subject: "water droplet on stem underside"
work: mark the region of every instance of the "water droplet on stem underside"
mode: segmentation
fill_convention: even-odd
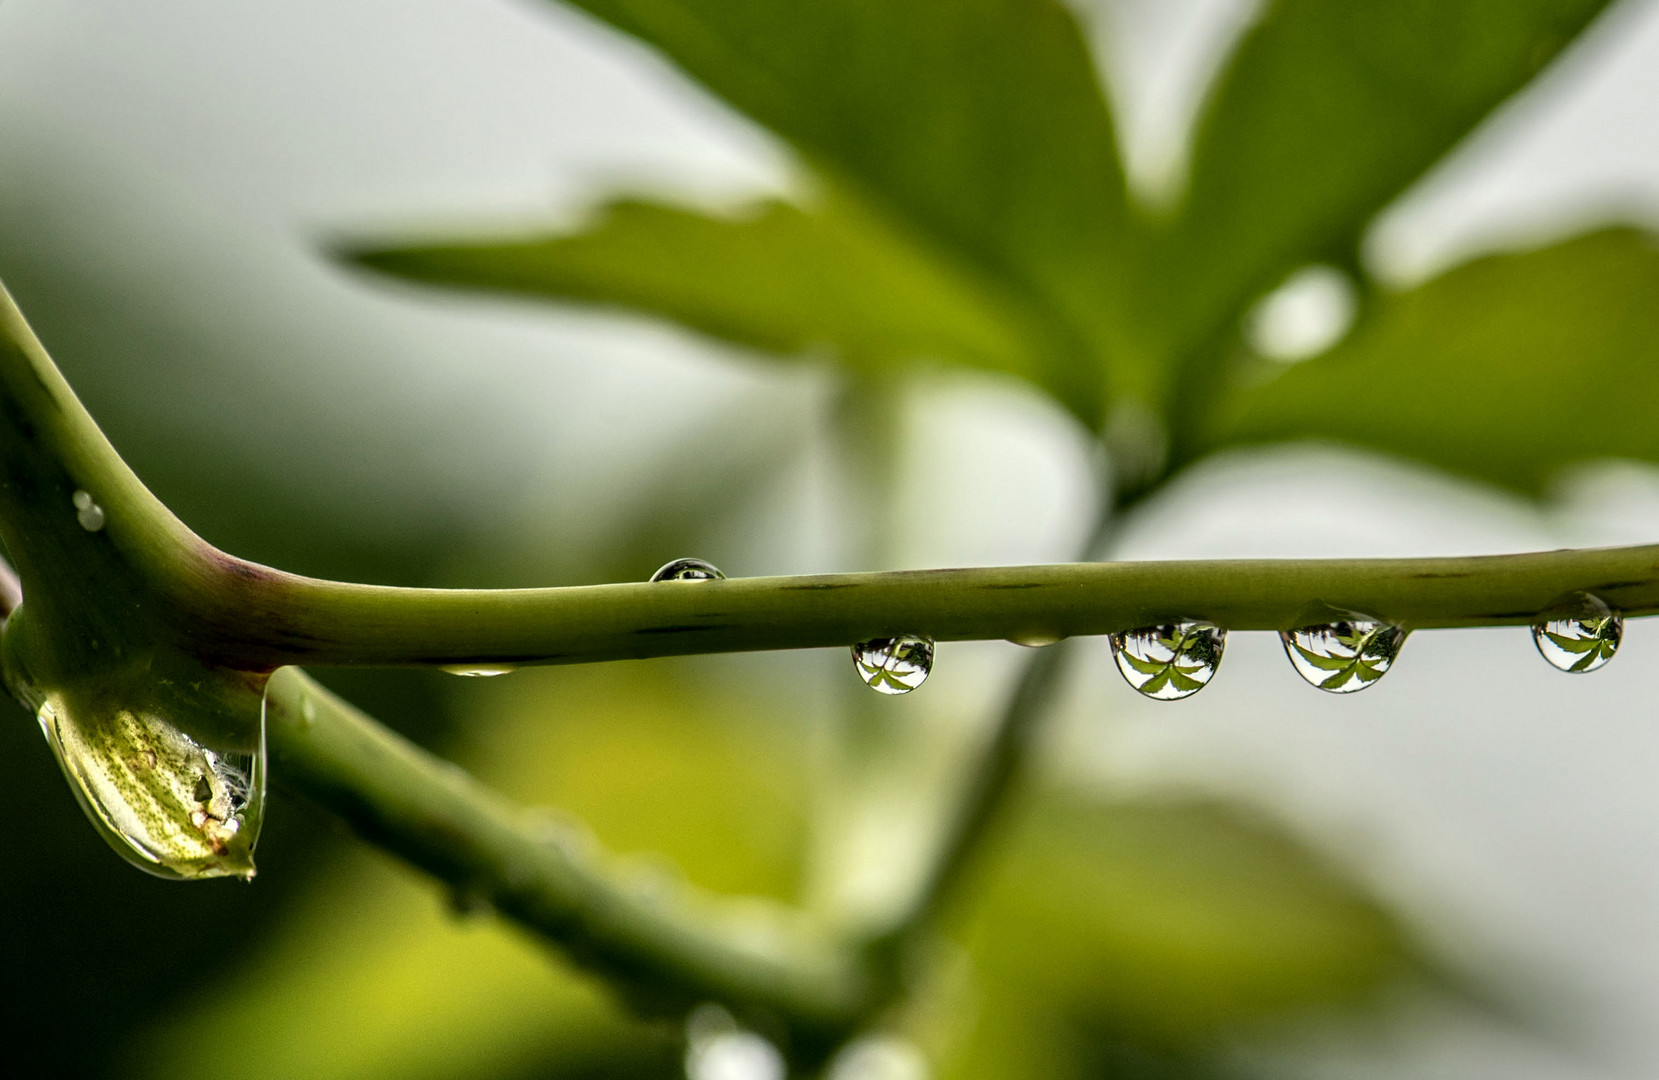
[[[1352,613],[1345,617],[1281,632],[1280,637],[1294,669],[1311,685],[1332,693],[1357,692],[1375,683],[1390,669],[1408,633],[1398,626]]]
[[[1532,635],[1540,654],[1555,668],[1572,673],[1585,673],[1599,669],[1612,659],[1622,640],[1623,616],[1609,608],[1601,599],[1590,594],[1582,593],[1548,613],[1545,618],[1531,627]]]
[[[924,683],[933,667],[935,647],[931,638],[919,635],[902,635],[895,637],[870,639],[854,645],[851,650],[856,669],[866,685],[883,694],[894,695],[908,693]]]
[[[1209,684],[1218,669],[1224,651],[1227,631],[1207,622],[1191,620],[1145,627],[1109,635],[1115,663],[1129,685],[1144,695],[1159,700],[1177,700],[1191,696]]]

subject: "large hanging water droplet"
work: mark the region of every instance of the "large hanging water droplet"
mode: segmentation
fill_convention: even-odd
[[[1334,694],[1357,692],[1375,683],[1390,669],[1408,633],[1402,627],[1354,614],[1331,621],[1281,632],[1280,636],[1293,667],[1311,685]]]
[[[37,710],[38,721],[85,812],[112,847],[135,865],[158,876],[189,879],[228,876],[251,878],[254,873],[252,854],[261,821],[265,786],[262,729],[248,739],[210,749],[159,714],[111,705],[107,710],[77,708],[90,702],[48,694]]]
[[[1609,608],[1601,599],[1589,594],[1580,594],[1571,601],[1555,609],[1542,621],[1531,626],[1532,634],[1539,651],[1552,666],[1562,671],[1581,673],[1597,670],[1611,660],[1622,641],[1623,616]]]
[[[870,639],[852,646],[852,656],[859,675],[866,684],[878,692],[891,695],[908,693],[924,683],[933,667],[934,643],[930,637],[916,635],[903,635],[895,637]]]
[[[158,876],[181,879],[254,876],[253,852],[262,821],[265,787],[263,679],[252,675],[206,668],[175,653],[129,656],[113,667],[75,667],[68,678],[43,681],[33,676],[26,609],[18,608],[7,620],[1,652],[11,687],[34,714],[79,803],[101,836],[130,863]]]
[[[703,581],[724,579],[725,575],[718,568],[703,560],[692,558],[682,558],[671,561],[660,568],[650,578],[650,582],[673,581]]]
[[[1176,623],[1145,627],[1110,635],[1110,644],[1118,667],[1127,682],[1140,693],[1158,700],[1177,700],[1191,696],[1208,685],[1219,667],[1225,646],[1226,631],[1210,623],[1198,621],[1184,621]]]

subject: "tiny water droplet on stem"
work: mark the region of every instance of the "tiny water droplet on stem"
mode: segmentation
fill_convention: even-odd
[[[725,578],[724,573],[711,564],[703,560],[692,558],[682,558],[671,561],[660,568],[649,578],[650,582],[673,581],[697,581],[720,580]]]
[[[894,695],[909,693],[924,683],[933,667],[935,646],[931,638],[919,635],[902,635],[895,637],[870,639],[852,646],[852,657],[860,677],[869,687],[883,694]]]
[[[1533,638],[1540,653],[1548,663],[1559,670],[1571,673],[1584,673],[1600,669],[1613,658],[1622,641],[1623,617],[1595,595],[1580,593],[1566,603],[1555,608],[1531,628]]]
[[[466,665],[447,665],[440,669],[445,672],[452,675],[467,677],[490,677],[508,674],[516,670],[515,666],[510,664],[468,664]]]
[[[1182,621],[1111,634],[1109,639],[1117,666],[1129,685],[1144,695],[1159,700],[1177,700],[1191,696],[1209,684],[1219,667],[1225,646],[1226,631],[1208,622]]]
[[[1293,668],[1311,685],[1332,693],[1353,693],[1374,684],[1390,669],[1407,636],[1407,631],[1398,626],[1352,613],[1348,617],[1281,632],[1280,636]]]
[[[84,530],[91,532],[100,531],[104,526],[106,519],[104,510],[96,503],[91,494],[83,490],[76,490],[72,497],[72,503],[77,513],[77,521]]]

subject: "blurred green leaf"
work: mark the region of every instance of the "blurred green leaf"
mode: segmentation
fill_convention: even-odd
[[[367,250],[350,257],[373,269],[420,281],[624,306],[660,315],[719,338],[775,353],[792,354],[829,346],[845,364],[866,374],[883,375],[893,364],[923,358],[965,363],[1035,379],[1042,378],[1017,315],[995,291],[924,252],[843,198],[809,211],[777,200],[752,206],[735,217],[716,217],[686,209],[630,200],[613,202],[582,232],[535,239]]]
[[[1319,260],[1351,267],[1362,231],[1375,214],[1460,140],[1492,109],[1534,77],[1608,2],[1595,0],[1277,0],[1245,38],[1210,97],[1195,135],[1189,187],[1179,216],[1158,234],[1145,285],[1146,361],[1161,366],[1180,364],[1213,342],[1252,301],[1301,265]],[[1200,356],[1218,360],[1213,348]]]
[[[1373,311],[1349,339],[1325,356],[1291,368],[1271,381],[1240,394],[1216,441],[1260,441],[1314,437],[1340,440],[1427,462],[1441,468],[1532,494],[1541,493],[1552,471],[1577,461],[1623,457],[1659,462],[1659,431],[1652,414],[1659,391],[1659,251],[1651,234],[1620,228],[1594,233],[1540,250],[1482,258],[1402,295],[1378,297]]]
[[[1365,1005],[1407,976],[1430,974],[1398,924],[1359,889],[1277,828],[1233,809],[1192,801],[1106,803],[1051,790],[1027,806],[989,875],[988,888],[969,914],[964,932],[973,974],[974,997],[956,1012],[970,1024],[950,1038],[941,1077],[1007,1078],[1110,1075],[1210,1076],[1203,1058],[1234,1035],[1311,1010]],[[1101,1069],[1110,1060],[1125,1071]]]
[[[1042,339],[1025,345],[1044,367],[1037,381],[1088,424],[1101,416],[1107,357],[1120,322],[1107,304],[1119,295],[1129,217],[1111,120],[1084,41],[1071,14],[1054,0],[833,0],[805,5],[775,0],[571,0],[577,6],[655,47],[703,85],[789,142],[832,187],[954,265],[946,291],[960,291],[965,280],[983,281],[1001,296],[986,317],[999,321],[1009,309],[1029,309]],[[767,261],[790,264],[804,278],[788,291],[802,295],[821,279],[817,264],[849,255],[838,212],[823,227],[803,225]],[[924,328],[906,330],[880,352],[903,353],[919,344],[935,348],[940,319],[930,306],[916,312]],[[986,318],[952,332],[951,342],[970,347],[943,359],[985,363]],[[732,334],[731,305],[724,297],[714,310],[698,313],[690,324]],[[774,211],[750,237],[790,232],[785,218]],[[779,335],[776,324],[749,324],[737,340]],[[862,254],[830,279],[844,282],[870,265]],[[883,276],[915,277],[913,255]],[[677,318],[700,292],[688,289],[675,304]],[[796,324],[781,336],[790,341],[816,326]],[[798,247],[803,230],[810,232],[823,247]],[[731,248],[705,227],[700,238]],[[597,287],[616,287],[608,270]],[[994,350],[1007,360],[1006,339]]]

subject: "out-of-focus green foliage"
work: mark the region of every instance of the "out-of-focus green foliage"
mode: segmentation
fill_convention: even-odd
[[[1094,1057],[1123,1056],[1198,1069],[1202,1049],[1242,1025],[1272,1020],[1300,1007],[1353,1002],[1420,966],[1397,922],[1286,836],[1219,806],[1195,802],[1109,803],[1047,785],[1034,793],[984,867],[986,880],[953,920],[971,974],[911,1033],[938,1053],[943,1076],[1021,1078],[1052,1053],[1045,1077],[1090,1077]],[[366,855],[353,855],[292,912],[283,930],[244,971],[207,989],[181,1019],[152,1033],[143,1050],[152,1075],[173,1075],[190,1065],[204,1032],[245,1031],[237,1059],[215,1063],[220,1076],[443,1079],[521,1073],[532,1063],[559,1076],[667,1076],[679,1067],[670,1030],[632,1020],[602,989],[508,929],[484,919],[458,920],[434,890]],[[643,887],[672,888],[672,866],[697,885],[733,893],[798,899],[813,761],[809,735],[769,694],[752,695],[686,665],[633,665],[522,674],[478,690],[466,720],[480,735],[457,755],[471,769],[568,830],[580,818],[610,850],[638,859]]]
[[[639,3],[598,0],[577,5],[659,49],[725,100],[781,135],[850,199],[859,199],[962,268],[953,273],[984,280],[1002,291],[999,306],[1029,310],[1041,335],[1032,348],[1044,366],[1038,381],[1087,422],[1098,418],[1102,402],[1100,362],[1117,320],[1103,299],[1117,294],[1129,224],[1111,120],[1082,36],[1068,12],[1048,0],[980,0],[927,3],[682,0]],[[846,249],[844,240],[810,251],[790,237],[783,257],[811,279],[810,265],[833,261]],[[639,298],[617,294],[612,301],[637,304]],[[834,221],[816,235],[836,236]]]
[[[816,227],[760,229],[780,214],[773,206],[742,222],[627,204],[627,222],[606,221],[559,241],[464,243],[373,250],[357,256],[372,267],[423,280],[633,307],[733,341],[798,350],[808,329],[797,314],[788,335],[747,309],[763,302],[792,312],[813,288],[869,274],[870,251],[851,238],[845,219],[857,199],[868,203],[854,218],[890,220],[957,268],[935,267],[929,278],[974,282],[998,296],[984,310],[1002,326],[1000,360],[988,361],[981,333],[964,342],[956,303],[916,306],[905,329],[860,317],[834,338],[851,365],[867,370],[870,356],[952,361],[1025,373],[1091,427],[1103,422],[1113,399],[1128,397],[1157,413],[1187,456],[1191,433],[1226,385],[1217,375],[1249,305],[1299,267],[1316,260],[1354,268],[1359,236],[1376,213],[1570,42],[1607,0],[1359,0],[1270,2],[1215,86],[1198,128],[1186,196],[1169,214],[1137,215],[1128,208],[1112,129],[1069,15],[1053,0],[956,0],[943,4],[833,2],[800,7],[777,0],[656,0],[650,3],[572,2],[656,47],[707,87],[790,142],[842,195],[801,211]],[[730,295],[710,299],[710,282],[746,285],[758,266],[779,267],[791,280],[769,280],[742,305]],[[702,271],[664,288],[663,277],[691,257]],[[913,274],[923,262],[917,247],[888,273]],[[685,240],[693,227],[703,247],[689,257]],[[826,317],[850,288],[817,306]],[[1024,333],[1023,346],[1008,347],[1007,333]]]
[[[943,1056],[945,1077],[1095,1076],[1099,1060],[1125,1056],[1198,1069],[1198,1059],[1228,1033],[1266,1024],[1311,1007],[1362,1004],[1402,974],[1420,969],[1396,921],[1274,828],[1218,805],[1184,801],[1114,804],[1051,789],[1021,814],[1007,851],[994,863],[985,895],[975,903],[965,935],[975,977],[967,1009],[977,1021],[959,1025]]]
[[[1293,367],[1240,394],[1233,415],[1221,426],[1217,442],[1318,437],[1357,443],[1532,494],[1541,493],[1553,471],[1596,456],[1659,460],[1659,431],[1652,421],[1652,404],[1659,396],[1659,245],[1651,234],[1610,229],[1533,252],[1492,256],[1469,263],[1402,295],[1383,297],[1351,338],[1323,358]]]
[[[793,354],[827,346],[840,361],[868,376],[878,376],[893,363],[933,357],[1007,372],[1040,382],[1043,376],[1020,324],[1023,318],[995,289],[888,228],[850,200],[840,198],[809,212],[780,201],[750,207],[733,220],[629,199],[609,204],[588,232],[482,246],[440,246],[366,253],[359,261],[375,269],[413,279],[538,295],[549,294],[655,312],[712,336],[775,353]]]
[[[1146,273],[1132,275],[1145,301],[1135,309],[1150,361],[1164,365],[1191,361],[1213,369],[1219,357],[1194,355],[1219,333],[1231,334],[1238,312],[1295,268],[1314,261],[1353,265],[1360,235],[1373,216],[1474,127],[1493,107],[1527,82],[1605,5],[1605,0],[1281,0],[1268,4],[1214,89],[1194,137],[1190,182],[1178,214],[1156,236]]]

